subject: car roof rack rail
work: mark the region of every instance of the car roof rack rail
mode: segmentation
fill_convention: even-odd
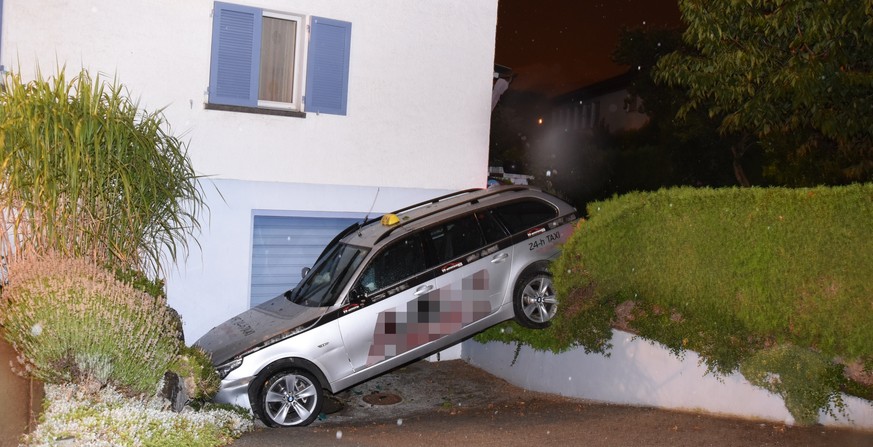
[[[440,212],[470,203],[477,203],[480,199],[501,193],[506,192],[529,190],[529,187],[518,185],[511,185],[509,186],[484,190],[482,189],[470,189],[461,191],[443,196],[410,206],[392,213],[397,214],[415,209],[424,206],[438,203],[442,201],[474,192],[482,191],[482,194],[469,201],[462,201],[445,208],[433,210],[404,221],[403,220],[377,238],[376,242],[383,240],[397,229],[411,223]]]
[[[398,214],[412,210],[421,207],[429,205],[438,203],[445,200],[467,194],[482,190],[479,188],[471,188],[448,194],[405,207],[401,209],[392,212],[391,214]]]

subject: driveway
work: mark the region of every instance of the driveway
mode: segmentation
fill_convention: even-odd
[[[836,446],[873,446],[873,433],[822,427],[792,427],[777,423],[721,418],[703,414],[676,412],[640,407],[605,404],[525,391],[461,361],[434,362],[419,361],[336,395],[338,412],[328,414],[307,428],[269,429],[258,423],[255,430],[233,443],[233,447],[265,447],[295,445],[317,446],[538,446],[551,444],[558,446]]]

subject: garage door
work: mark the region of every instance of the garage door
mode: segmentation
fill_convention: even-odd
[[[302,267],[311,267],[324,248],[339,232],[360,219],[347,218],[298,217],[278,216],[254,216],[251,291],[251,305],[253,306],[269,300],[296,286],[301,278]]]

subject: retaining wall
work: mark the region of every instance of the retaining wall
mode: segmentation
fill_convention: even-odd
[[[794,419],[787,410],[781,397],[751,384],[738,372],[724,378],[708,375],[697,354],[689,351],[682,359],[678,358],[662,346],[621,331],[613,331],[612,346],[609,357],[598,354],[587,354],[580,348],[557,355],[523,346],[513,364],[516,346],[497,342],[482,344],[469,340],[463,343],[463,358],[472,364],[525,389],[605,402],[702,412],[794,424]],[[850,396],[844,396],[847,411],[845,416],[835,418],[821,413],[819,422],[826,425],[843,426],[873,431],[873,402]]]

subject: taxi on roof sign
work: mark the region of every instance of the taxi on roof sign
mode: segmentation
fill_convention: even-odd
[[[395,214],[385,214],[381,219],[381,224],[384,226],[392,226],[399,223],[399,219],[397,215]]]

